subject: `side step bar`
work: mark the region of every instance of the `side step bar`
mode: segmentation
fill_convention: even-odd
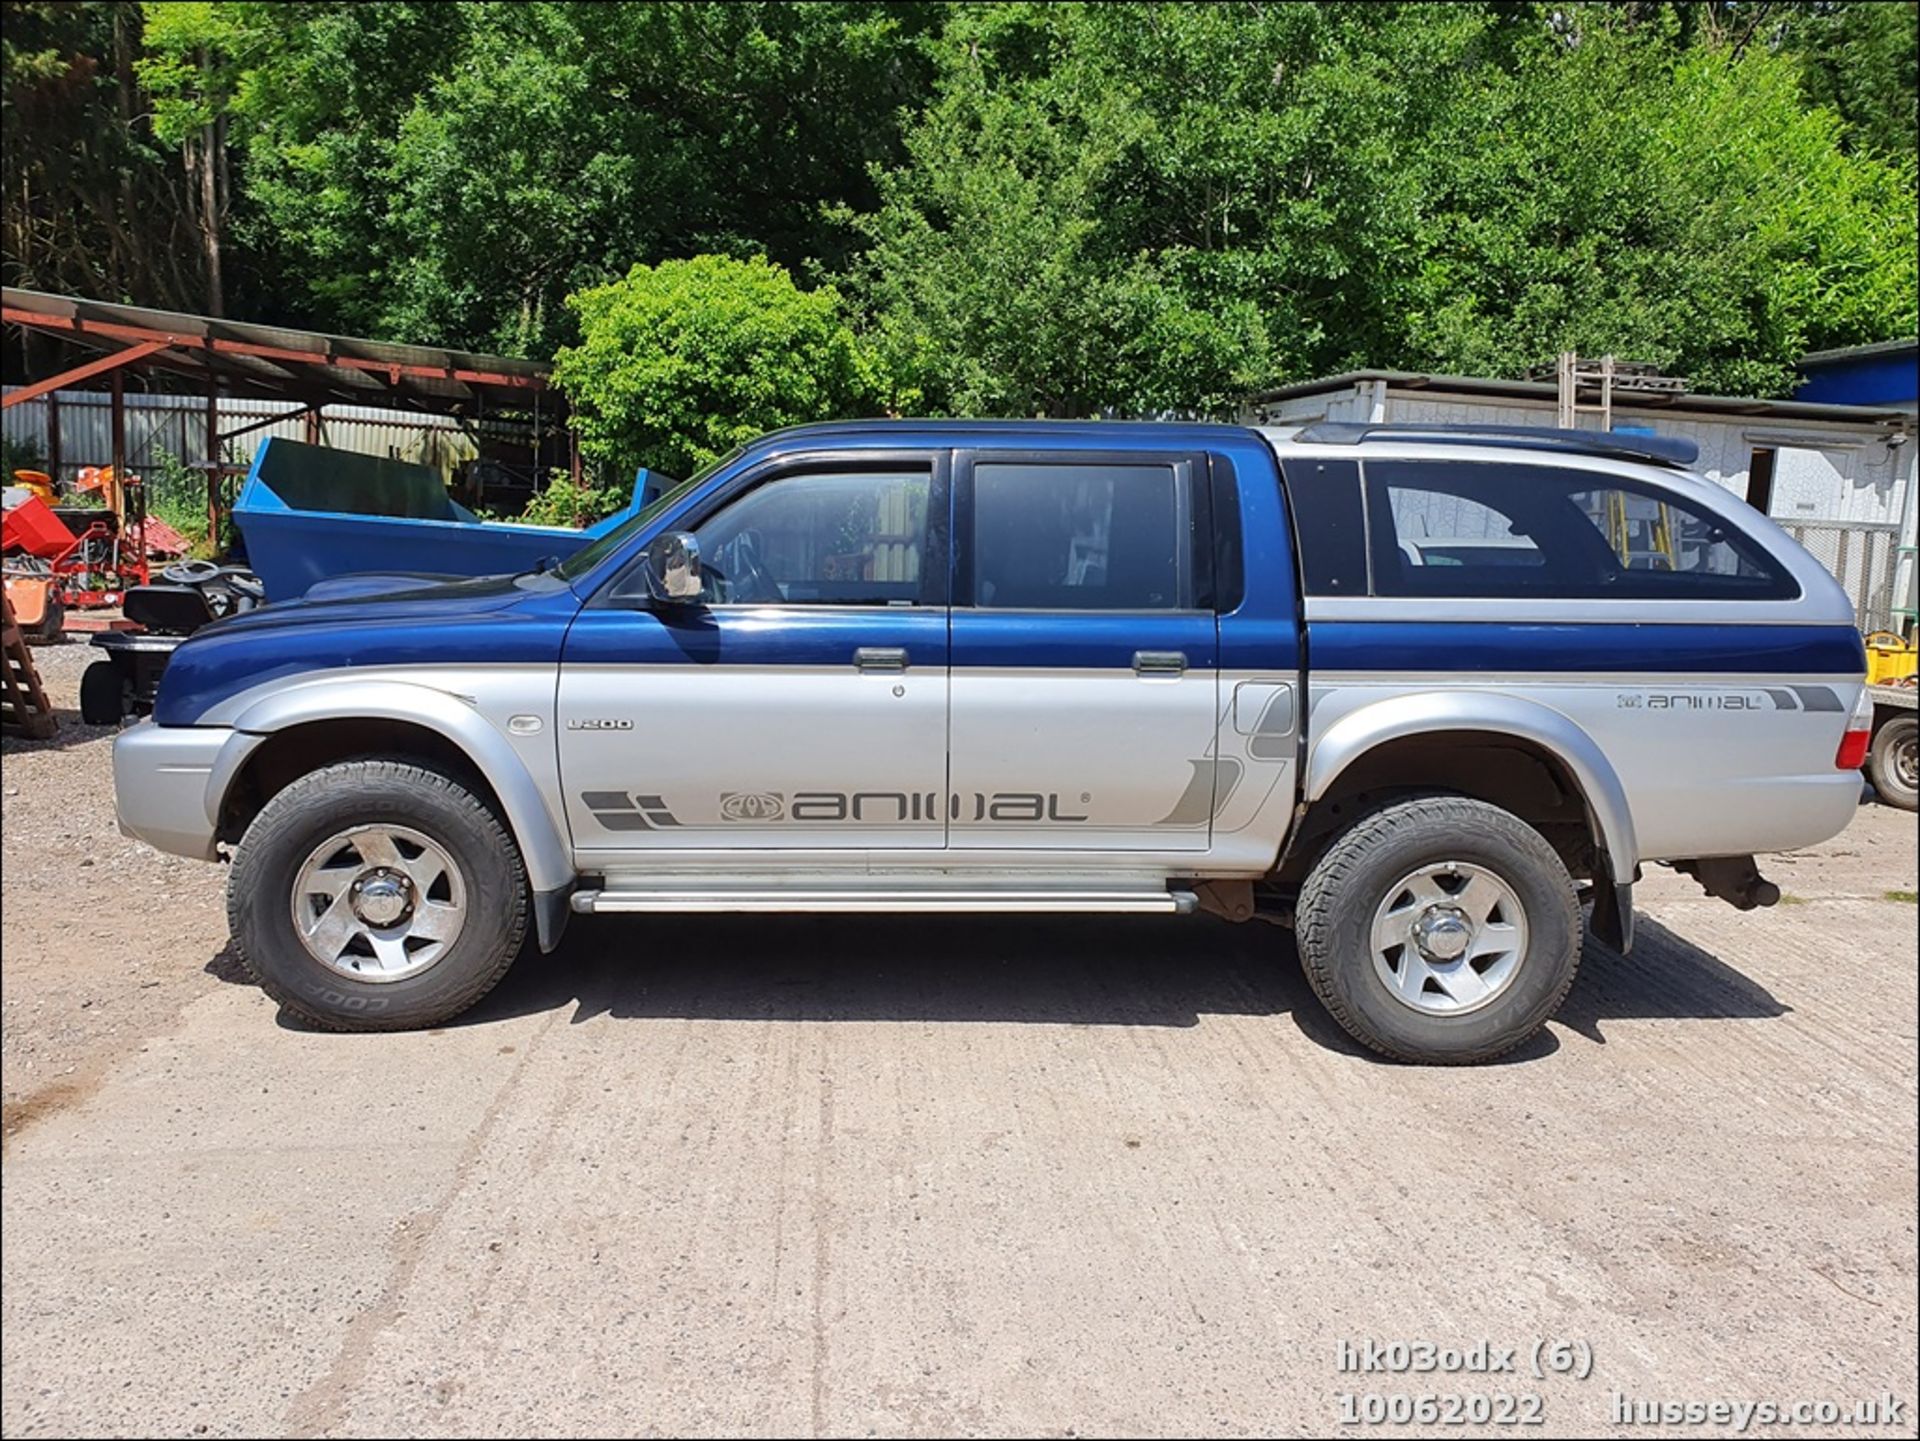
[[[965,890],[949,889],[879,890],[778,888],[774,889],[581,890],[573,893],[570,904],[575,912],[596,914],[638,912],[955,912],[996,913],[1091,912],[1187,914],[1197,909],[1197,897],[1190,891],[1147,890]]]

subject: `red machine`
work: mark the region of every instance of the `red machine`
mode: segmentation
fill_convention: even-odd
[[[44,611],[57,630],[57,616],[63,608],[120,605],[126,588],[150,581],[144,487],[139,476],[120,477],[110,466],[82,469],[76,488],[100,495],[104,507],[55,507],[35,493],[5,513],[0,549],[5,554],[7,589],[31,611]]]
[[[69,604],[77,607],[120,605],[126,587],[150,581],[146,539],[147,522],[144,485],[139,475],[118,476],[112,466],[82,468],[75,483],[78,491],[98,494],[105,504],[104,513],[71,507],[60,517],[77,538],[65,556],[52,562],[55,573],[60,576]]]

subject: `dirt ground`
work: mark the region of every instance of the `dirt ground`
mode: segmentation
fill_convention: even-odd
[[[223,869],[153,851],[119,834],[115,820],[110,752],[113,729],[85,726],[77,711],[80,673],[100,652],[70,637],[65,644],[33,648],[35,663],[59,714],[59,731],[51,741],[0,740],[0,915],[4,916],[0,997],[0,1091],[7,1142],[37,1115],[69,1103],[96,1083],[106,1066],[150,1035],[168,1028],[183,1005],[217,983],[206,966],[225,947]],[[198,956],[194,966],[171,965],[170,957]]]
[[[1867,1434],[1913,1435],[1916,1395],[1916,824],[1875,804],[1827,846],[1762,862],[1788,902],[1740,915],[1663,870],[1639,887],[1641,942],[1628,959],[1595,947],[1551,1032],[1504,1064],[1462,1072],[1383,1065],[1350,1044],[1314,1006],[1281,931],[1198,920],[614,919],[576,924],[558,955],[518,968],[469,1020],[424,1035],[334,1037],[286,1025],[225,956],[221,868],[158,856],[115,830],[107,735],[72,713],[86,646],[37,652],[63,721],[54,742],[5,741],[0,770],[0,1033],[6,1133],[0,1282],[0,1429],[9,1435],[1454,1433],[1510,1427],[1358,1425],[1367,1407],[1538,1396],[1544,1435],[1619,1433],[1621,1403],[1901,1400],[1905,1418]],[[1342,1372],[1343,1341],[1514,1348],[1514,1373]],[[1590,1375],[1530,1374],[1535,1342],[1586,1347]],[[1754,1434],[1862,1434],[1818,1424]]]

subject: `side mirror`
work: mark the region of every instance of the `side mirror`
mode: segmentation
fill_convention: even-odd
[[[649,589],[654,599],[670,602],[690,602],[698,599],[703,586],[698,542],[691,533],[675,531],[662,534],[649,543],[646,553]]]

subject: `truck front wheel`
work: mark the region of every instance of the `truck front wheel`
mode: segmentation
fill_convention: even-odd
[[[498,983],[521,948],[528,912],[526,876],[514,840],[487,806],[455,778],[402,760],[364,759],[332,765],[304,776],[273,796],[248,828],[236,851],[228,885],[228,914],[237,952],[252,978],[284,1008],[321,1027],[344,1030],[397,1030],[434,1025],[466,1010]]]
[[[1872,741],[1867,767],[1868,775],[1878,796],[1886,804],[1909,811],[1915,810],[1920,800],[1920,722],[1914,714],[1896,716],[1881,725]]]
[[[1337,838],[1319,859],[1301,889],[1295,914],[1299,950],[1309,984],[1332,1015],[1356,1039],[1393,1059],[1456,1065],[1493,1059],[1534,1036],[1559,1006],[1573,983],[1580,955],[1581,920],[1573,882],[1554,850],[1537,831],[1507,811],[1466,797],[1430,797],[1394,804],[1365,816]]]

